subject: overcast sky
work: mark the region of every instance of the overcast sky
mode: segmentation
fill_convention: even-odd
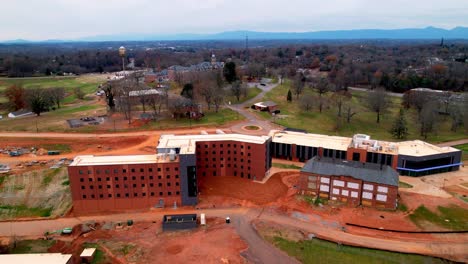
[[[214,33],[232,30],[248,30],[276,32],[281,31],[297,32],[327,30],[380,28],[385,29],[434,26],[448,29],[458,26],[468,26],[468,0],[319,0],[151,0],[1,0],[0,29],[0,40],[15,39],[19,38],[36,40],[55,39],[73,39],[89,36],[128,33],[172,34],[179,33]]]

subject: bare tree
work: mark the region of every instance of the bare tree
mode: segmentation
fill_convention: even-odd
[[[356,109],[354,109],[352,104],[347,101],[344,103],[343,109],[345,110],[346,118],[347,123],[350,123],[352,117],[357,114]]]
[[[45,89],[39,88],[31,88],[26,90],[25,99],[26,104],[38,117],[43,112],[47,111],[49,108],[51,104],[51,102]]]
[[[240,101],[240,97],[243,96],[245,97],[247,93],[247,88],[244,84],[239,81],[236,81],[232,83],[230,88],[232,95],[234,95],[236,97],[237,101]]]
[[[339,117],[343,116],[342,115],[343,104],[347,101],[351,100],[352,99],[352,95],[349,91],[343,90],[335,90],[335,91],[332,96],[332,100],[336,106],[337,108],[337,116]]]
[[[376,122],[380,124],[380,118],[381,114],[382,114],[387,111],[387,110],[390,105],[390,101],[388,95],[384,89],[380,88],[374,90],[367,93],[366,102],[367,106],[369,109],[377,114],[377,118]]]
[[[25,107],[25,89],[21,86],[16,85],[12,85],[7,88],[4,92],[5,97],[9,98],[8,99],[9,108],[10,108],[16,111],[21,109]]]
[[[293,82],[292,88],[293,92],[296,96],[297,99],[300,97],[298,96],[302,94],[305,87],[305,81],[306,81],[305,77],[301,74],[297,74],[294,79]]]
[[[436,108],[434,103],[427,103],[422,109],[419,119],[420,125],[420,135],[427,139],[429,133],[432,132],[435,125],[437,121],[437,114],[435,110]]]
[[[320,78],[320,79],[316,85],[315,84],[315,89],[319,95],[319,112],[322,113],[323,106],[324,102],[323,95],[327,93],[330,89],[330,85],[331,86],[326,78]]]
[[[315,101],[316,101],[316,97],[315,99],[314,96],[313,96],[309,94],[305,94],[301,97],[300,102],[300,106],[307,111],[311,110]]]
[[[48,90],[48,94],[52,102],[57,105],[57,108],[60,108],[60,103],[65,97],[65,89],[61,87],[57,87],[53,88],[49,88]]]

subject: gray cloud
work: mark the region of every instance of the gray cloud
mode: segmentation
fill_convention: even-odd
[[[152,33],[157,34],[180,33],[210,33],[231,30],[286,31],[307,31],[372,28],[400,28],[433,26],[447,28],[458,26],[468,26],[468,0],[395,0],[389,1],[367,0],[237,0],[71,0],[2,0],[2,16],[0,16],[0,40],[22,38],[39,40],[44,39],[72,39],[87,36],[122,33]]]

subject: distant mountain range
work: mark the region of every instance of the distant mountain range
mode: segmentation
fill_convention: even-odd
[[[124,34],[102,35],[87,37],[71,40],[56,40],[30,41],[22,39],[5,41],[2,43],[27,43],[46,42],[50,43],[71,42],[88,42],[111,41],[147,41],[170,40],[243,40],[247,36],[253,40],[332,40],[385,39],[419,40],[422,39],[468,39],[468,27],[457,27],[449,30],[432,27],[424,28],[392,29],[370,29],[348,30],[325,31],[305,32],[268,32],[246,31],[230,31],[213,34]]]

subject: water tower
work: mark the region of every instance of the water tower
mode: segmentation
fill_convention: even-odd
[[[121,46],[119,49],[119,55],[122,59],[122,70],[125,71],[125,61],[126,51],[125,47]]]

